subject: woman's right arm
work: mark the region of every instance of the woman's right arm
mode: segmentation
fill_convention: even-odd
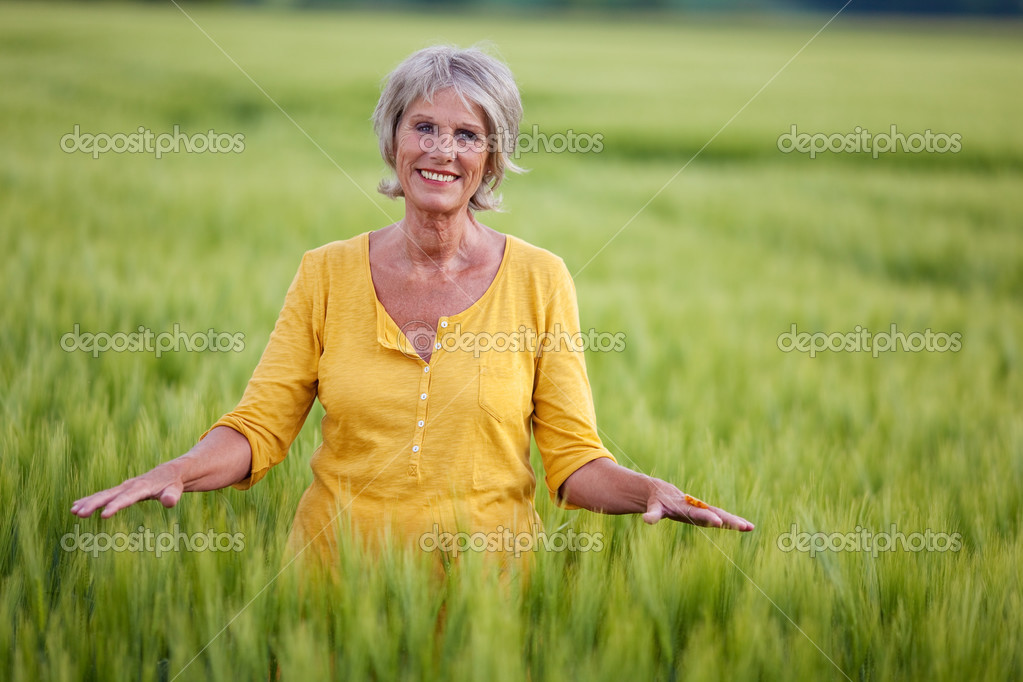
[[[102,506],[101,518],[108,518],[118,511],[142,500],[157,499],[166,507],[173,507],[178,501],[182,493],[217,490],[241,481],[250,475],[252,455],[249,443],[245,436],[226,426],[220,426],[211,430],[209,434],[182,456],[159,465],[145,474],[126,480],[119,485],[74,501],[70,512],[85,519]]]
[[[166,507],[175,506],[183,492],[210,491],[232,486],[247,488],[264,476],[268,469],[283,459],[302,426],[316,396],[319,358],[322,353],[322,330],[325,305],[320,264],[325,257],[323,248],[306,253],[285,298],[285,302],[266,348],[238,406],[223,418],[187,453],[117,486],[77,500],[71,507],[71,513],[86,518],[102,507],[101,518],[108,518],[121,509],[146,499],[157,499]]]

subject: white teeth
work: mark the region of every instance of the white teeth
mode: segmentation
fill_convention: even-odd
[[[420,170],[421,174],[428,179],[444,182],[451,182],[458,178],[456,176],[435,173],[425,170]]]

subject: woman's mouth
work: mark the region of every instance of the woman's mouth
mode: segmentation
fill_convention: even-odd
[[[448,183],[452,182],[458,179],[457,175],[423,169],[418,169],[418,172],[423,178],[437,182]]]

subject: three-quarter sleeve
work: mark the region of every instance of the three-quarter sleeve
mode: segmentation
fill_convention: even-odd
[[[270,468],[283,460],[307,417],[317,393],[319,363],[323,348],[324,299],[322,269],[324,265],[320,252],[306,252],[291,284],[269,341],[237,407],[219,419],[211,428],[227,426],[242,434],[248,440],[252,453],[251,475],[233,486],[239,489],[247,489],[260,480]]]
[[[564,262],[559,259],[560,271],[552,291],[545,292],[544,328],[540,336],[533,398],[534,410],[532,417],[533,435],[542,458],[547,488],[553,500],[565,508],[574,509],[579,508],[560,499],[557,494],[561,486],[570,475],[586,463],[602,457],[616,460],[603,445],[598,435],[592,394],[586,371],[583,338],[581,334],[575,286]]]

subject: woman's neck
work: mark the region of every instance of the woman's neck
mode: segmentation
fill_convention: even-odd
[[[480,240],[482,229],[468,210],[452,215],[425,214],[411,209],[397,225],[401,238],[404,259],[413,270],[431,272],[445,272],[461,270],[473,261],[472,253]]]

